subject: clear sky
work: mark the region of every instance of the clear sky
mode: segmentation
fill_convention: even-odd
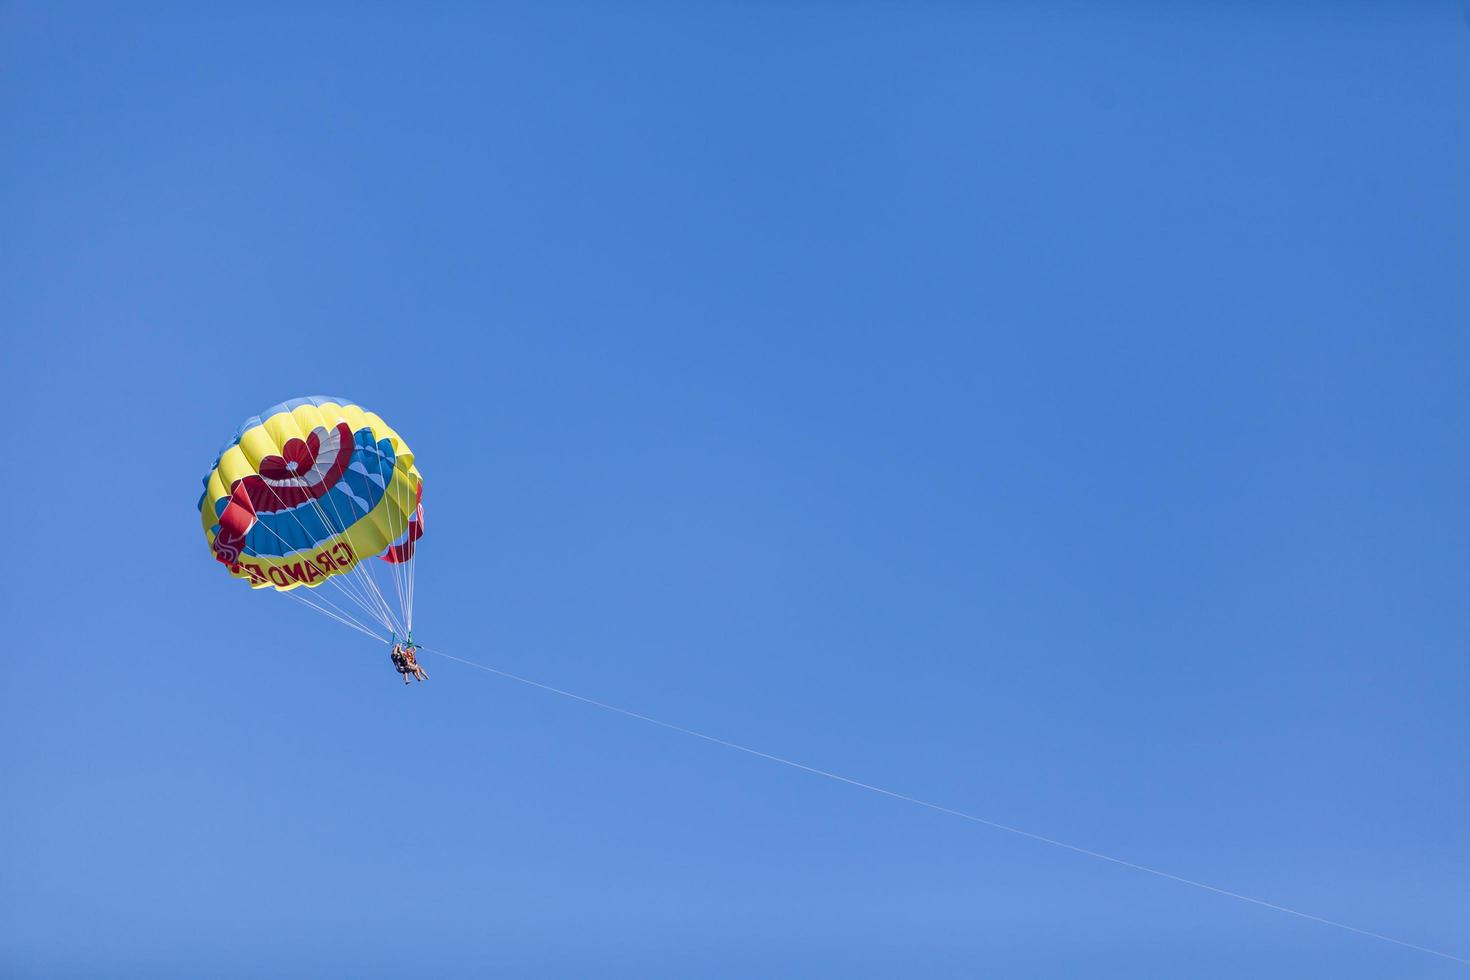
[[[416,607],[419,639],[448,651],[882,786],[1404,939],[1470,956],[1470,455],[1470,34],[1462,5],[1446,3],[254,4],[245,9],[31,3],[0,5],[0,328],[4,341],[9,560],[0,565],[12,657],[0,709],[0,972],[9,977],[1459,977],[1466,968],[1049,848],[696,741],[439,659],[429,683],[404,691],[381,648],[285,599],[231,582],[207,554],[194,505],[211,458],[244,417],[302,393],[346,394],[391,420],[416,449],[428,488]]]

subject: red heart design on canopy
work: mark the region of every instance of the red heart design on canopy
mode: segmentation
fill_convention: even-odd
[[[282,455],[272,455],[264,457],[260,462],[259,471],[262,476],[272,480],[284,481],[301,476],[311,470],[315,463],[321,447],[321,437],[319,433],[323,431],[319,429],[309,434],[306,440],[294,439],[288,440],[282,449]]]
[[[323,496],[338,482],[351,463],[355,452],[355,444],[350,426],[344,420],[332,430],[317,427],[304,439],[289,439],[280,454],[267,456],[260,461],[259,475],[251,474],[232,484],[230,501],[220,518],[220,526],[214,545],[216,558],[231,566],[237,561],[246,536],[258,513],[282,511]]]

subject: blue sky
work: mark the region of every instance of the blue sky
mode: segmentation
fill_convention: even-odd
[[[224,11],[26,3],[0,6],[0,301],[13,488],[3,580],[14,659],[0,710],[0,963],[11,977],[609,976],[1452,977],[1465,968],[1016,839],[439,661],[429,684],[403,691],[380,647],[282,598],[230,582],[208,557],[193,509],[203,472],[240,420],[292,395],[341,392],[382,413],[411,441],[424,471],[429,522],[418,573],[419,638],[460,655],[881,786],[1463,956],[1470,955],[1470,692],[1466,420],[1470,420],[1470,31],[1456,3],[955,4],[283,5]]]

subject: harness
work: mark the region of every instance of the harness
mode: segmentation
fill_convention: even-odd
[[[408,673],[417,667],[415,651],[416,647],[412,640],[411,631],[402,646],[396,641],[396,632],[391,640],[393,647],[390,657],[396,668],[400,673]]]

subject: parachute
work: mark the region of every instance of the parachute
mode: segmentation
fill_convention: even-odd
[[[281,403],[244,422],[231,442],[219,452],[206,477],[199,507],[205,537],[212,555],[230,574],[257,589],[271,589],[294,597],[329,617],[377,638],[412,635],[415,555],[424,527],[422,479],[409,446],[378,416],[345,399],[310,395]],[[393,602],[377,578],[376,568],[387,568]]]

